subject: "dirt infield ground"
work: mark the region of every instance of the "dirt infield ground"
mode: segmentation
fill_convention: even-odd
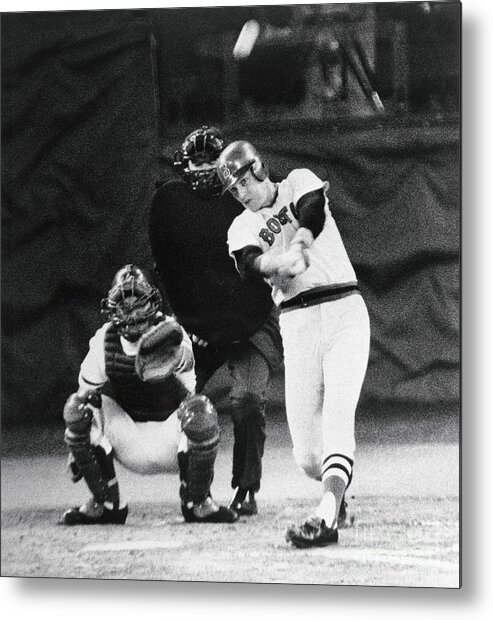
[[[60,429],[39,431],[32,438],[22,433],[4,433],[2,440],[2,487],[1,576],[29,576],[150,580],[184,580],[224,582],[381,585],[433,587],[459,587],[459,461],[458,426],[456,418],[436,416],[428,420],[401,422],[389,420],[363,421],[358,425],[359,449],[355,476],[349,499],[354,525],[340,531],[340,544],[323,549],[296,550],[283,541],[286,525],[303,520],[317,504],[318,484],[306,478],[293,464],[286,424],[279,416],[269,421],[263,484],[259,497],[259,514],[231,525],[189,525],[182,522],[177,499],[178,482],[175,476],[141,477],[119,469],[120,483],[131,510],[126,526],[61,527],[55,523],[65,507],[83,501],[87,495],[83,484],[73,485],[64,471],[66,458]],[[229,420],[223,420],[223,439],[213,489],[214,497],[225,503],[230,497],[231,426]]]

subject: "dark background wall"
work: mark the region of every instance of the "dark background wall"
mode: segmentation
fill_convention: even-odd
[[[220,123],[230,140],[246,137],[259,145],[275,174],[283,175],[295,166],[307,166],[331,182],[331,204],[368,302],[372,324],[371,358],[360,407],[365,412],[391,406],[396,415],[410,407],[425,412],[459,407],[459,327],[460,171],[459,96],[460,6],[456,3],[431,3],[429,13],[389,4],[375,12],[362,4],[331,17],[335,32],[370,32],[373,45],[371,53],[374,84],[380,89],[387,113],[376,117],[355,81],[324,99],[311,97],[312,83],[289,46],[279,47],[281,62],[270,48],[257,47],[257,65],[239,67],[231,63],[230,45],[246,20],[254,17],[279,32],[298,23],[286,7],[249,7],[139,11],[127,10],[2,14],[2,425],[59,420],[65,398],[76,386],[78,368],[87,350],[88,339],[102,321],[97,309],[116,269],[128,261],[151,267],[146,230],[147,212],[156,176],[171,172],[172,153],[186,132],[203,123]],[[269,71],[283,71],[299,72],[289,91],[265,93],[267,101],[258,102],[259,84],[270,84]],[[272,402],[282,406],[282,374],[275,383]],[[344,75],[342,59],[336,53],[331,66]],[[311,47],[303,58],[312,68],[315,56]]]

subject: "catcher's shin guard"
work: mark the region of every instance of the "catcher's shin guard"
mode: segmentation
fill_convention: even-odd
[[[232,487],[255,493],[259,490],[262,472],[262,458],[264,453],[265,435],[265,421],[264,412],[265,404],[257,395],[246,393],[239,397],[231,400],[232,407],[232,417],[234,428],[233,466]]]
[[[198,504],[204,502],[209,495],[214,473],[214,468],[219,442],[220,434],[217,413],[211,402],[205,395],[195,395],[187,398],[178,409],[178,416],[182,430],[187,437],[188,453],[179,453],[179,461],[182,483],[180,492],[184,503],[191,502]]]
[[[113,461],[113,454],[111,450],[108,454],[102,446],[93,446],[90,441],[90,434],[94,409],[101,407],[101,398],[99,394],[93,392],[82,402],[76,394],[72,394],[66,402],[63,414],[66,425],[65,436],[65,441],[71,453],[70,467],[74,481],[84,479],[96,502],[101,503],[108,501],[117,504],[119,497],[118,485],[116,478]]]
[[[178,459],[180,482],[180,488],[179,493],[182,504],[187,504],[190,500],[188,493],[189,469],[188,452],[183,451],[179,451],[177,455]]]

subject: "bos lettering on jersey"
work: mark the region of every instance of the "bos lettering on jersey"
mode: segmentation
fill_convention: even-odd
[[[280,233],[282,229],[282,226],[293,221],[288,213],[288,207],[285,206],[280,209],[278,213],[266,220],[266,227],[261,229],[258,234],[260,238],[271,246],[273,245],[275,239],[275,235]],[[294,213],[294,204],[291,202],[290,207],[292,212]]]
[[[228,241],[229,253],[233,258],[236,251],[248,246],[259,246],[263,253],[270,250],[281,252],[287,248],[300,225],[299,221],[298,204],[301,197],[307,193],[321,188],[325,185],[314,173],[307,169],[297,169],[290,172],[286,178],[277,184],[278,190],[276,200],[271,206],[263,208],[254,212],[246,209],[234,219],[228,231]]]

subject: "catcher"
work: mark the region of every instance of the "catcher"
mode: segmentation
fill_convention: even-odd
[[[220,506],[212,499],[210,491],[220,434],[216,410],[206,396],[195,395],[194,361],[190,339],[180,325],[171,317],[163,315],[160,293],[136,265],[126,265],[116,273],[107,297],[102,300],[102,312],[109,320],[98,330],[90,341],[89,350],[80,367],[78,391],[69,397],[64,407],[65,441],[70,451],[69,463],[73,481],[84,479],[92,495],[86,504],[65,511],[60,524],[71,525],[125,523],[129,508],[121,499],[119,485],[115,475],[114,459],[129,470],[143,475],[178,472],[180,476],[181,509],[186,522],[209,523],[232,523],[239,517],[233,510]]]

